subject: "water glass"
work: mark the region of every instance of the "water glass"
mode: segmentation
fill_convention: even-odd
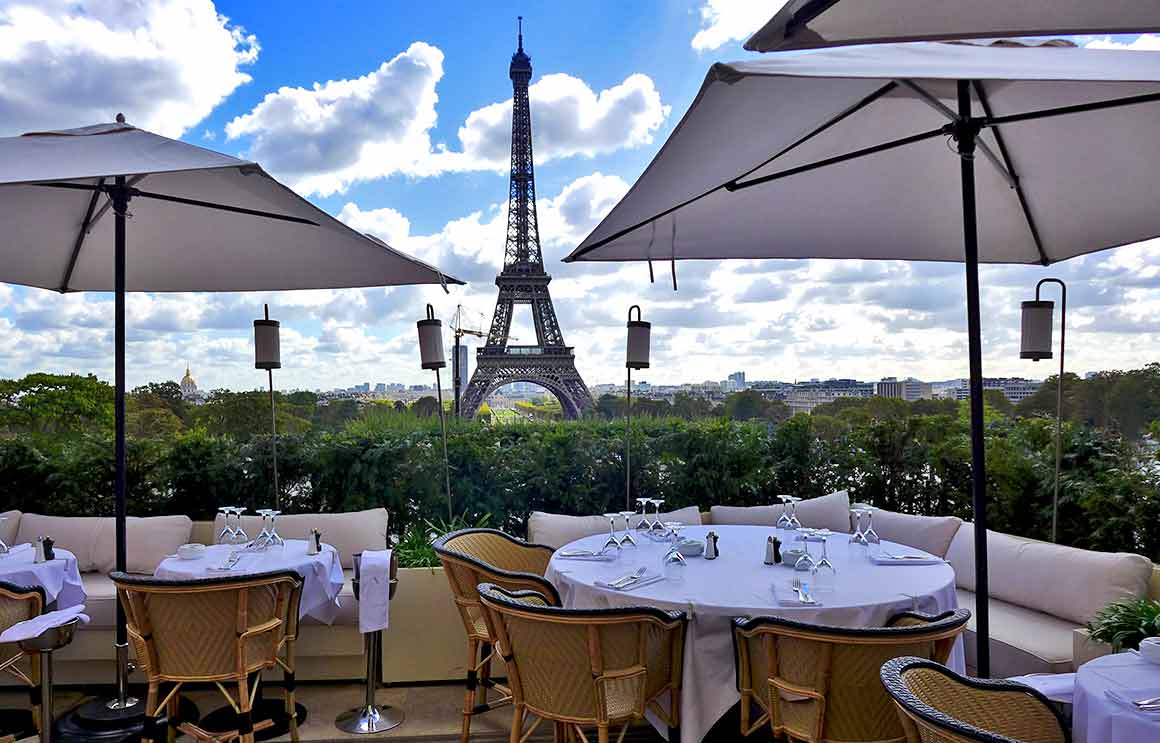
[[[639,511],[640,519],[635,529],[640,532],[647,532],[652,527],[648,517],[647,509],[650,499],[639,496],[636,500]]]
[[[608,519],[609,523],[610,532],[608,537],[600,550],[600,554],[613,554],[619,557],[620,543],[615,532],[615,521],[618,515],[617,513],[607,513],[603,515]]]
[[[782,503],[783,507],[782,512],[776,523],[776,528],[783,529],[790,529],[789,504],[793,496],[784,494],[776,496]]]
[[[621,548],[630,547],[637,547],[636,541],[632,535],[632,531],[630,525],[630,518],[636,513],[633,511],[620,511],[617,515],[624,519],[624,530],[623,535],[620,539],[619,544]]]

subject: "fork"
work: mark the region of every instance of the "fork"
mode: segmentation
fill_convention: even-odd
[[[646,566],[642,566],[632,573],[610,582],[608,586],[615,588],[622,588],[639,580],[643,576],[646,571]]]
[[[1149,707],[1160,706],[1160,696],[1148,698],[1133,701],[1133,704],[1138,707]]]
[[[818,602],[804,590],[801,580],[798,578],[793,578],[791,586],[797,595],[799,603],[807,605],[815,604]]]

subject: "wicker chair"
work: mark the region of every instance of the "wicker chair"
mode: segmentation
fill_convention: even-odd
[[[905,743],[1068,743],[1070,739],[1067,727],[1050,701],[1039,692],[1025,685],[1008,681],[977,679],[960,676],[945,667],[917,657],[900,657],[885,663],[880,672],[881,681],[894,702],[906,736]]]
[[[510,688],[491,680],[490,671],[494,644],[483,615],[477,588],[480,584],[489,583],[511,590],[531,590],[543,595],[554,607],[561,604],[556,588],[543,577],[554,550],[550,547],[526,543],[498,530],[486,529],[467,529],[446,534],[435,541],[433,545],[449,580],[455,603],[461,615],[467,636],[468,652],[461,743],[468,742],[471,717],[511,703]],[[486,700],[488,688],[496,688],[502,696],[490,703]]]
[[[586,741],[581,725],[596,726],[598,743],[608,743],[611,725],[624,724],[618,740],[622,740],[630,722],[642,720],[647,709],[669,724],[669,741],[679,740],[679,704],[687,616],[682,612],[670,612],[648,607],[584,610],[563,609],[551,605],[549,598],[531,591],[511,591],[486,583],[478,588],[488,625],[507,664],[514,705],[510,743],[523,743],[544,719],[556,723],[556,740],[571,740],[573,732]],[[524,724],[529,714],[537,718],[525,732]]]
[[[893,704],[878,680],[878,671],[886,660],[903,655],[919,655],[944,663],[971,614],[960,609],[933,616],[910,612],[891,618],[886,628],[852,628],[809,624],[776,617],[735,618],[733,632],[738,691],[741,695],[741,733],[746,736],[768,722],[775,736],[812,743],[856,742],[901,743],[906,739]]]
[[[300,595],[302,579],[297,573],[284,571],[243,576],[181,581],[160,580],[117,572],[110,574],[127,617],[128,630],[147,678],[146,727],[141,739],[147,743],[157,738],[157,720],[164,711],[171,721],[176,719],[178,691],[187,682],[212,682],[238,713],[238,729],[214,734],[186,721],[177,725],[177,729],[197,739],[217,743],[238,739],[242,743],[254,743],[254,732],[272,726],[272,720],[252,721],[251,707],[260,672],[277,666],[289,633],[287,620]],[[236,698],[223,684],[236,684]]]
[[[40,667],[38,655],[27,653],[14,643],[0,644],[0,671],[9,674],[28,687],[33,720],[33,724],[39,731],[41,702],[40,695]],[[46,602],[44,590],[40,586],[28,587],[19,586],[0,580],[0,632],[15,624],[35,617],[43,612]],[[26,656],[30,662],[27,671],[21,667]]]

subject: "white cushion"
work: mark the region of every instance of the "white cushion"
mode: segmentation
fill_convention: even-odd
[[[17,510],[9,510],[11,511],[0,512],[0,517],[7,519],[4,521],[0,521],[0,540],[9,546],[13,546],[16,542],[17,534],[22,513]]]
[[[76,556],[80,573],[97,570],[94,553],[98,537],[99,527],[102,517],[89,516],[83,517],[67,517],[25,513],[21,517],[16,539],[16,543],[35,542],[39,537],[47,536],[52,538],[55,545],[71,552]]]
[[[1108,604],[1126,598],[1136,598],[1146,594],[1152,568],[1151,562],[1141,555],[1092,551],[1024,539],[988,530],[988,568],[990,596],[1081,624],[1087,623],[1096,612]],[[957,586],[971,591],[975,589],[973,523],[963,523],[945,556],[955,570]]]
[[[528,542],[559,548],[578,539],[595,534],[607,533],[609,529],[608,519],[600,515],[588,516],[573,516],[535,511],[530,516],[528,522]],[[694,505],[675,511],[661,514],[661,521],[674,521],[691,525],[701,525],[700,512]],[[630,518],[630,523],[634,526],[639,522],[640,518]]]
[[[990,619],[990,669],[992,678],[1000,678],[1033,673],[1067,673],[1073,670],[1073,635],[1076,625],[1066,620],[993,598],[989,603]],[[971,675],[977,670],[977,643],[975,629],[975,593],[960,589],[956,592],[959,607],[968,609],[972,614],[967,626],[964,639],[965,661]]]
[[[914,515],[884,510],[877,510],[873,513],[872,524],[875,532],[883,539],[913,547],[944,558],[952,541],[963,522],[959,518],[951,516],[942,517]]]
[[[796,513],[800,522],[805,526],[816,528],[827,528],[836,532],[850,533],[849,516],[849,500],[847,491],[843,490],[823,496],[804,500],[796,504]],[[714,525],[753,525],[774,526],[782,513],[783,507],[780,503],[775,505],[747,507],[723,506],[712,506],[710,512],[711,520]]]
[[[192,528],[192,520],[183,514],[151,517],[128,517],[126,521],[126,572],[152,575],[160,562],[170,555],[176,553],[178,547],[189,541]],[[98,524],[97,540],[94,545],[92,558],[95,571],[108,574],[116,569],[115,552],[115,518],[101,518]]]
[[[375,508],[361,511],[336,513],[282,515],[277,517],[276,526],[279,535],[287,539],[307,539],[312,528],[319,528],[324,542],[333,546],[338,551],[343,568],[353,568],[353,554],[368,550],[386,549],[386,537],[388,522],[388,511],[384,508]],[[251,538],[256,536],[261,528],[261,516],[242,516],[242,526]],[[219,513],[214,522],[214,535],[218,534],[224,526],[224,517]]]

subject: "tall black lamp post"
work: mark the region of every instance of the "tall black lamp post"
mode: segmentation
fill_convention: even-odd
[[[276,410],[272,375],[272,371],[281,367],[280,358],[280,323],[269,318],[268,303],[264,307],[264,319],[254,320],[255,356],[255,368],[268,370],[268,384],[271,412],[272,440],[271,438],[273,478],[274,506],[277,511],[281,509],[277,467]]]
[[[426,318],[417,322],[422,368],[434,370],[435,374],[439,417],[440,417],[446,493],[448,505],[448,519],[454,519],[449,474],[449,465],[447,447],[446,417],[443,404],[440,374],[439,370],[446,366],[442,334],[442,322],[435,318],[432,305],[427,304]]]
[[[1066,285],[1062,280],[1055,278],[1045,278],[1036,283],[1035,300],[1022,302],[1021,335],[1021,358],[1036,361],[1052,358],[1053,301],[1040,299],[1040,290],[1045,283],[1054,283],[1059,285],[1061,292],[1060,361],[1057,383],[1057,407],[1055,441],[1055,475],[1052,520],[1052,543],[1057,541],[1058,508],[1062,454],[1062,440],[1061,435],[1064,377],[1066,313]]]
[[[626,442],[625,461],[626,491],[626,509],[632,510],[631,489],[631,469],[630,465],[631,453],[631,373],[633,369],[649,368],[651,323],[641,320],[641,311],[639,306],[633,305],[628,312],[626,347]],[[636,310],[636,320],[633,320],[633,310]]]

